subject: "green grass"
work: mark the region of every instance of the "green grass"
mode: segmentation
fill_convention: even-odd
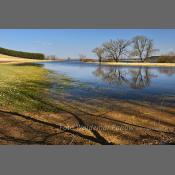
[[[46,98],[48,101],[47,97],[48,91],[51,85],[51,81],[47,77],[49,73],[47,70],[41,67],[32,65],[0,65],[0,107],[7,110],[19,112],[28,112],[26,111],[34,112],[46,110],[45,111],[53,110],[46,102],[45,104]]]
[[[21,64],[17,65],[11,64],[0,64],[0,109],[21,113],[34,113],[38,114],[41,112],[58,112],[59,109],[63,109],[65,105],[59,105],[55,103],[55,95],[59,102],[61,95],[65,95],[64,93],[68,90],[74,88],[91,88],[91,87],[81,83],[63,75],[53,74],[55,73],[51,72],[39,65],[33,64],[29,64]]]

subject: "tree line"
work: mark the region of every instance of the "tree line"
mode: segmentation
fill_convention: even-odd
[[[99,47],[96,48],[92,50],[93,54],[94,52],[98,58],[99,62],[101,62],[105,60],[112,60],[118,62],[120,59],[125,58],[129,58],[129,59],[133,57],[140,59],[141,62],[145,61],[145,59],[151,57],[153,53],[157,51],[159,49],[155,49],[154,41],[145,36],[135,36],[130,40],[126,40],[122,39],[112,40],[105,42]]]
[[[20,57],[25,58],[34,59],[38,59],[42,60],[45,59],[45,55],[41,53],[35,53],[25,52],[13,50],[2,48],[0,48],[0,53],[3,54],[10,56]]]

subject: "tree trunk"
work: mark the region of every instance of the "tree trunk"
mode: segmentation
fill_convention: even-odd
[[[102,62],[102,58],[100,56],[99,58],[99,62],[101,63]]]

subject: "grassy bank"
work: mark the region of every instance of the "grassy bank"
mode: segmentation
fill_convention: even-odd
[[[30,63],[20,64],[0,64],[0,108],[3,109],[15,112],[24,113],[28,113],[38,112],[36,113],[45,112],[53,112],[57,109],[53,101],[52,97],[50,93],[54,90],[54,93],[61,93],[63,89],[67,89],[70,86],[74,87],[76,83],[72,80],[61,75],[56,77],[55,74],[44,68],[40,65]]]
[[[32,59],[22,58],[10,56],[6,55],[0,54],[0,64],[19,64],[28,63],[43,62],[52,61],[50,60],[46,60]]]
[[[47,109],[47,105],[45,105],[41,102],[44,97],[44,95],[49,87],[49,82],[46,77],[48,73],[48,71],[38,66],[28,65],[12,65],[8,64],[10,65],[0,65],[0,107],[7,110],[18,112],[35,111],[39,111],[43,109]]]
[[[80,144],[84,143],[85,144],[93,143],[93,137],[91,136],[85,135],[87,132],[82,133],[70,128],[74,128],[77,120],[75,117],[77,117],[76,112],[70,106],[75,104],[67,101],[63,99],[66,97],[66,93],[61,93],[68,88],[77,86],[77,83],[68,78],[61,75],[57,76],[53,73],[45,69],[39,65],[31,64],[0,64],[0,144],[67,144],[71,143]],[[72,143],[72,137],[76,137],[75,141]]]

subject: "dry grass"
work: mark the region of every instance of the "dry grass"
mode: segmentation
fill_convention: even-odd
[[[19,63],[17,64],[24,63],[29,63],[40,62],[44,62],[49,61],[51,60],[43,60],[29,59],[16,57],[4,55],[2,54],[0,54],[0,63],[3,64],[15,64]]]
[[[102,62],[101,64],[104,65],[109,65],[124,66],[140,66],[155,67],[175,67],[175,63],[145,63],[141,62],[137,63],[132,63],[118,62]],[[90,63],[100,64],[99,62],[92,62]]]

